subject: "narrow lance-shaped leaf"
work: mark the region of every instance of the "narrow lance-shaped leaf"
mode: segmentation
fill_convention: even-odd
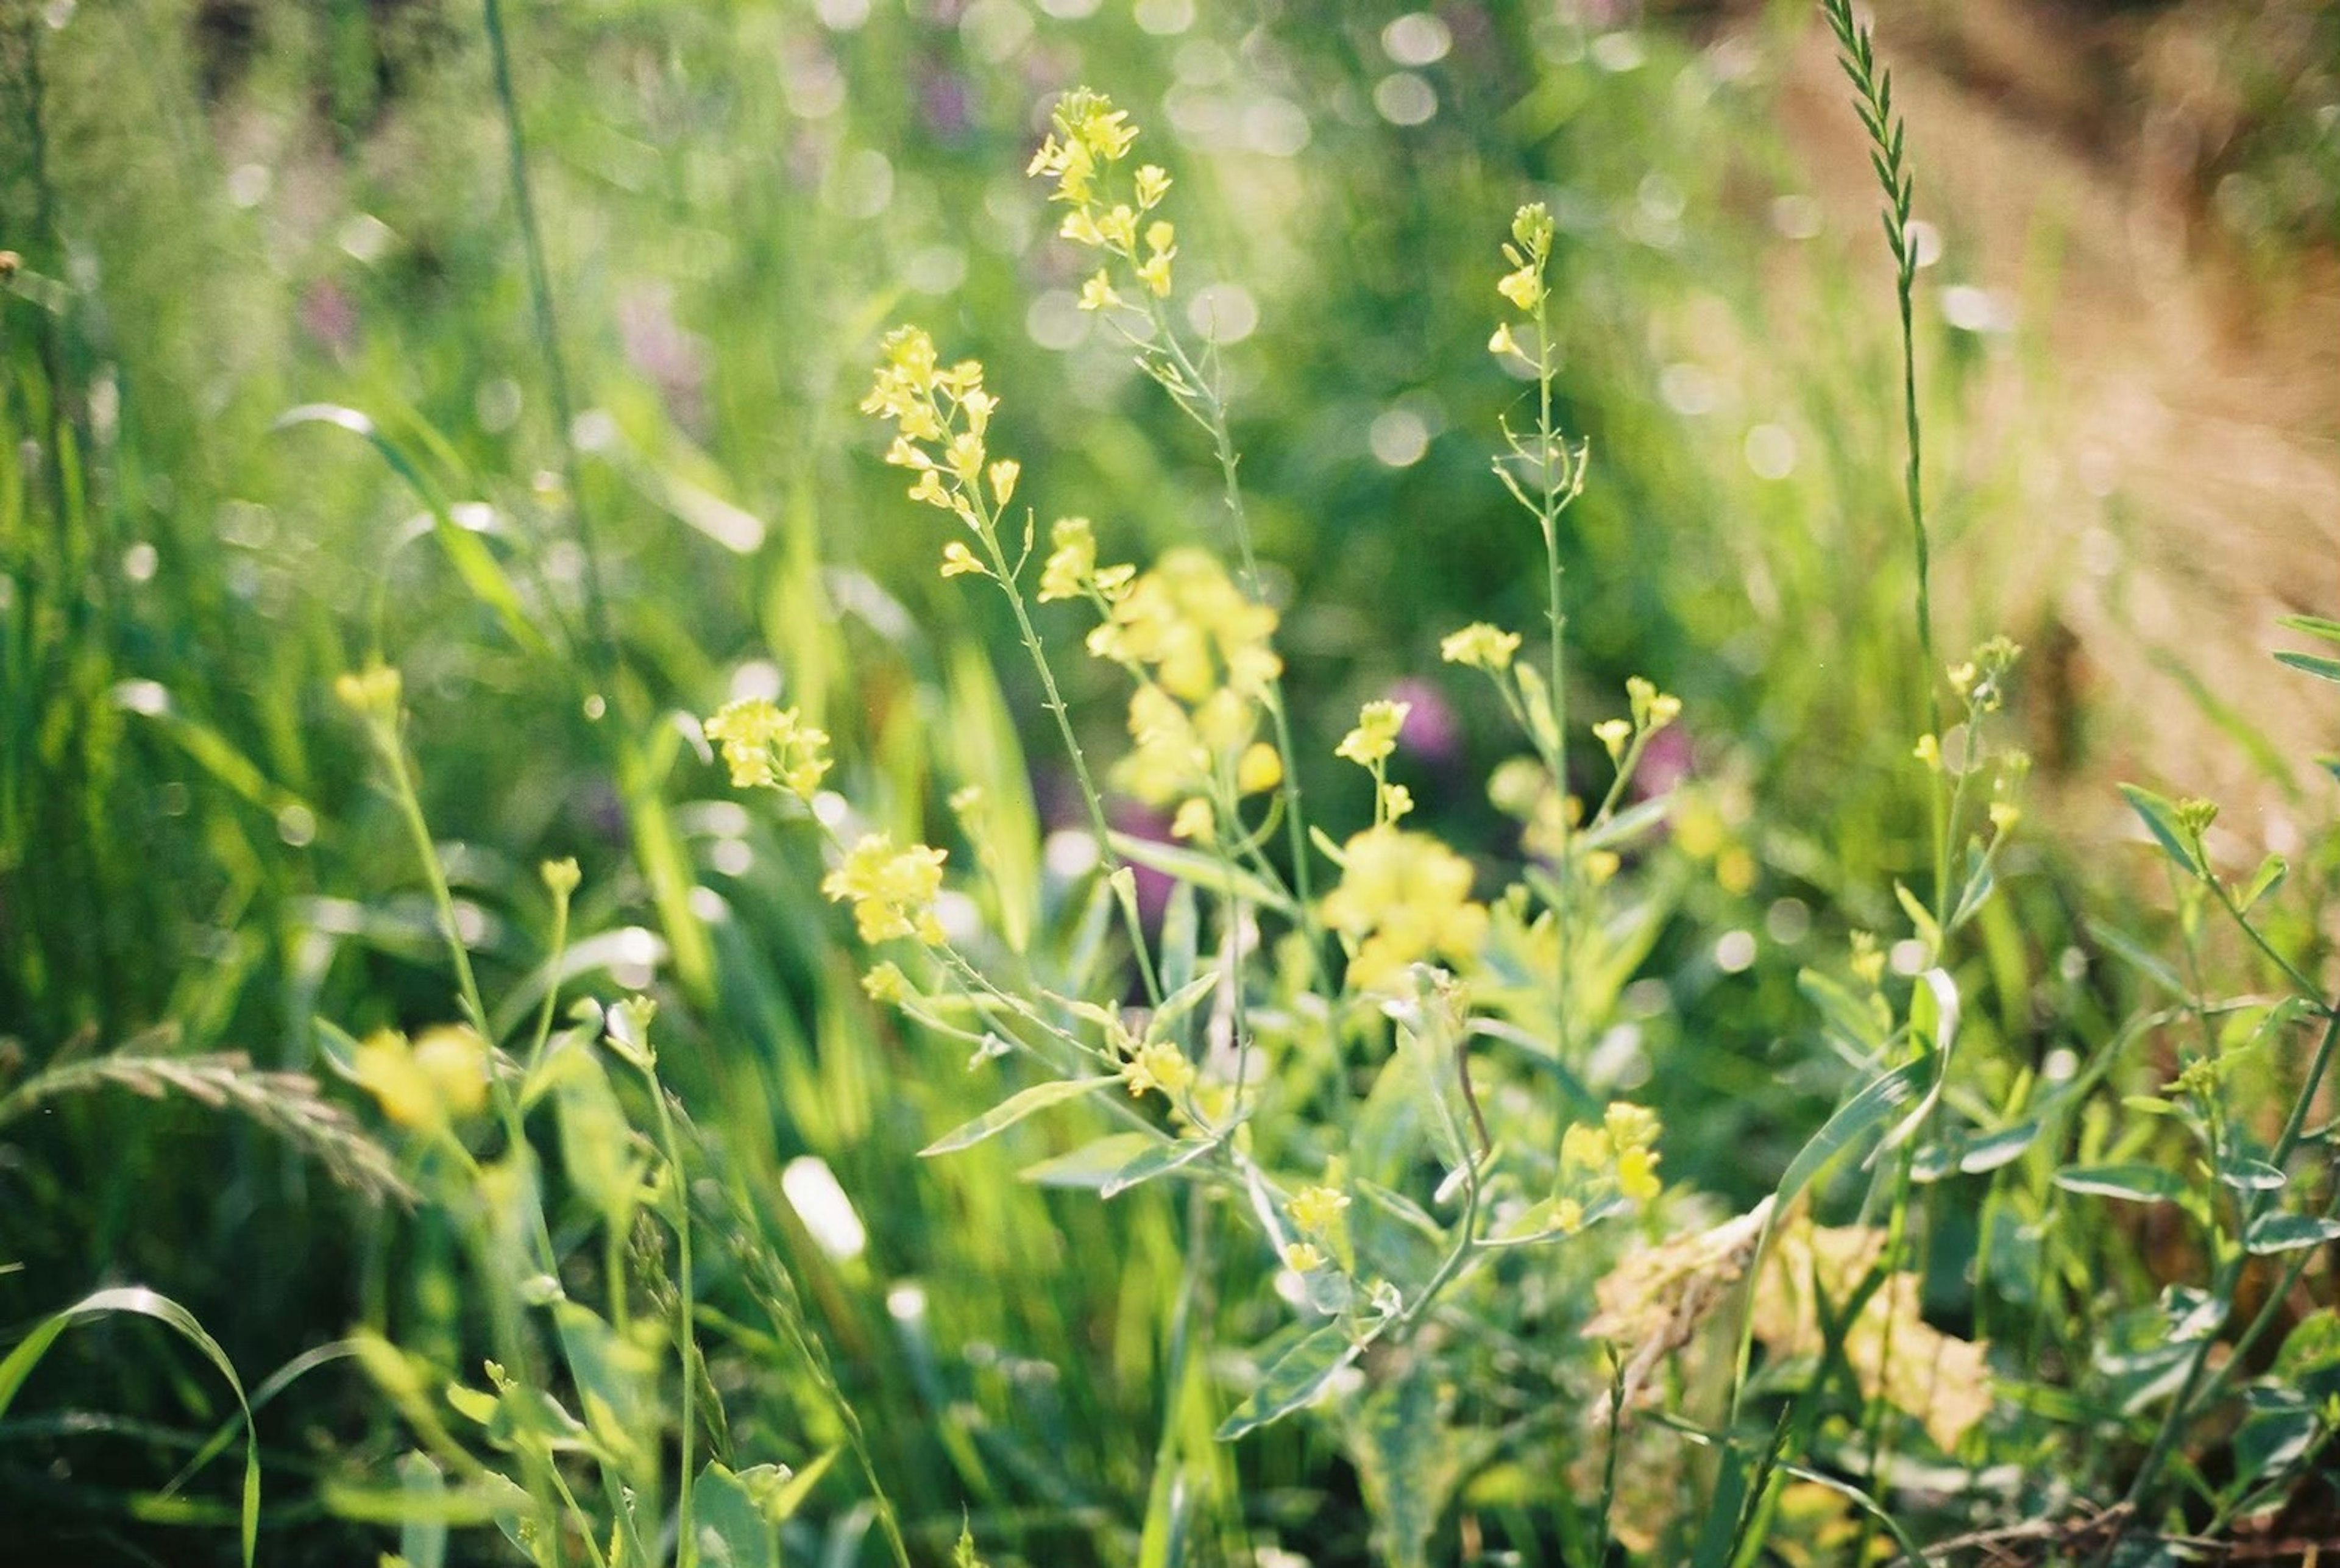
[[[1046,1082],[1021,1090],[981,1115],[959,1126],[919,1151],[920,1157],[931,1157],[968,1148],[991,1137],[1043,1109],[1088,1096],[1120,1080],[1109,1075]]]

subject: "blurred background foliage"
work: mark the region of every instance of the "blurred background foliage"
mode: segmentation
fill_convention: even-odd
[[[1016,1185],[997,1145],[937,1165],[910,1157],[939,1128],[982,1107],[956,1068],[866,1005],[844,930],[813,897],[818,847],[732,801],[679,715],[783,690],[837,735],[842,781],[876,816],[944,842],[956,786],[984,781],[1046,829],[1069,822],[1036,695],[984,598],[939,581],[939,533],[903,502],[853,412],[878,332],[898,318],[982,359],[1026,499],[1096,520],[1109,559],[1219,539],[1218,478],[1200,439],[1076,306],[1076,266],[1022,171],[1051,96],[1085,82],[1115,94],[1179,180],[1181,306],[1225,343],[1246,487],[1284,610],[1293,698],[1327,785],[1357,701],[1401,690],[1417,704],[1400,775],[1443,831],[1507,853],[1480,780],[1504,752],[1500,718],[1472,685],[1439,677],[1436,638],[1469,619],[1533,627],[1538,543],[1486,471],[1497,424],[1520,391],[1485,345],[1495,243],[1513,206],[1549,202],[1562,232],[1554,267],[1569,425],[1591,443],[1591,481],[1567,538],[1581,712],[1611,713],[1631,672],[1685,699],[1685,743],[1663,760],[1694,783],[1679,838],[1712,872],[1663,938],[1606,1048],[1675,1127],[1671,1175],[1741,1204],[1764,1191],[1839,1082],[1794,986],[1804,966],[1891,919],[1890,877],[1919,858],[1919,780],[1907,759],[1919,707],[1901,527],[1889,328],[1865,203],[1795,119],[1817,54],[1801,4],[1641,8],[1621,0],[576,0],[506,10],[559,341],[571,389],[572,475],[533,313],[508,144],[481,15],[454,0],[12,0],[0,9],[0,243],[22,257],[0,300],[0,1087],[40,1066],[140,1038],[313,1067],[322,1014],[357,1032],[451,1011],[423,890],[332,678],[378,651],[405,670],[415,751],[491,997],[534,995],[549,908],[534,877],[542,858],[576,855],[586,887],[570,975],[602,993],[648,988],[666,1002],[668,1065],[706,1131],[763,1202],[901,1501],[929,1545],[956,1533],[961,1503],[1031,1561],[1119,1560],[1141,1504],[1158,1419],[1153,1305],[1175,1279],[1171,1206],[1152,1192],[1106,1207]],[[425,1323],[460,1318],[441,1248],[339,1192],[265,1135],[198,1107],[116,1095],[58,1103],[0,1132],[0,1333],[95,1285],[136,1280],[192,1305],[253,1378],[411,1295]],[[2060,382],[2053,354],[2020,322],[2066,285],[2040,219],[2032,249],[1982,257],[1937,210],[1939,248],[1919,329],[1953,584],[1947,652],[2003,626],[2036,653],[2021,700],[2050,788],[2102,809],[2107,766],[2137,753],[2098,719],[2090,650],[2026,581],[2050,568],[2028,462],[2053,425],[2008,432],[1990,394],[2012,382],[2045,402]],[[2063,6],[2147,77],[2168,38],[2226,40],[2231,123],[2189,186],[2217,226],[2203,243],[2285,285],[2319,275],[2339,180],[2332,19],[2313,6]],[[112,1328],[43,1374],[46,1398],[0,1432],[0,1514],[126,1560],[193,1561],[223,1504],[183,1500],[124,1523],[123,1497],[145,1487],[222,1414],[162,1341]],[[2087,1048],[2120,1013],[2127,980],[2085,933],[2088,898],[2042,849],[2011,868],[1968,995],[2010,1063]],[[327,1371],[295,1386],[262,1427],[277,1474],[330,1474],[396,1450],[396,1432],[352,1380]],[[1304,1515],[1355,1482],[1292,1431],[1245,1450],[1258,1494]],[[279,1560],[348,1560],[361,1534],[293,1486],[272,1495]],[[780,1173],[808,1157],[835,1173],[865,1235],[817,1240]],[[439,537],[457,530],[500,561],[547,647],[481,598]],[[1076,662],[1077,720],[1109,749],[1120,724],[1109,674]],[[1942,6],[1894,22],[1956,81],[1959,24]],[[822,1447],[818,1401],[776,1395],[766,1418],[783,1450]],[[2303,799],[2291,769],[2308,747],[2259,739],[2267,799]],[[1928,141],[1920,85],[1920,179],[1962,155]],[[2306,857],[2302,883],[2328,882],[2332,860]]]

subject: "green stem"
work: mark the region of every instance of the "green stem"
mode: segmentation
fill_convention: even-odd
[[[460,1005],[483,1041],[491,1041],[491,1026],[459,923],[455,903],[421,803],[415,781],[408,765],[393,716],[371,716],[366,721],[391,775],[393,797],[424,874],[442,939],[447,946],[458,980]]]
[[[1570,1012],[1570,972],[1573,869],[1570,854],[1569,788],[1567,763],[1569,739],[1564,602],[1558,528],[1567,463],[1556,473],[1553,460],[1552,385],[1554,378],[1548,326],[1548,301],[1540,293],[1535,307],[1538,360],[1538,456],[1541,484],[1539,521],[1547,558],[1550,692],[1554,737],[1550,762],[1557,792],[1559,848],[1554,877],[1562,897],[1554,910],[1556,949],[1554,981],[1555,1048],[1558,1059],[1567,1065],[1572,1054]]]
[[[508,169],[528,275],[534,334],[545,368],[549,395],[582,562],[591,646],[600,672],[606,677],[618,668],[618,647],[592,521],[581,481],[581,466],[574,438],[574,411],[529,169],[525,137],[503,23],[501,0],[482,0],[484,27],[490,49],[496,96],[507,134]]]
[[[1103,863],[1114,882],[1117,899],[1146,994],[1155,1006],[1164,998],[1129,878],[1123,875],[1126,866],[1111,843],[1111,831],[1101,798],[1075,731],[1045,649],[1031,620],[997,536],[996,521],[987,511],[978,513],[982,523],[977,531],[989,556],[996,578],[1012,610],[1020,637],[1043,685],[1046,704],[1053,717],[1071,762]]]
[[[694,1352],[695,1290],[688,1180],[669,1102],[645,1040],[640,1066],[655,1107],[662,1153],[676,1186],[676,1211],[678,1308],[677,1342],[681,1385],[678,1514],[678,1568],[691,1568],[698,1557],[696,1537],[692,1526],[696,1379],[692,1365]]]

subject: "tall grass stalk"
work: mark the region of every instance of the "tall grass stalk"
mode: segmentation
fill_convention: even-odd
[[[509,181],[528,274],[533,331],[543,362],[559,452],[583,568],[589,625],[588,646],[592,649],[598,673],[605,680],[618,672],[621,656],[574,432],[575,412],[531,181],[524,129],[508,46],[501,0],[482,0],[483,25],[490,49],[496,100],[506,134]]]

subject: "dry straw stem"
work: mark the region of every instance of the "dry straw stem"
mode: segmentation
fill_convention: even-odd
[[[239,1051],[176,1057],[144,1049],[125,1049],[49,1069],[19,1085],[0,1100],[0,1127],[55,1097],[108,1087],[123,1088],[155,1100],[176,1095],[214,1109],[239,1114],[317,1159],[336,1180],[372,1201],[412,1202],[413,1194],[386,1151],[364,1135],[350,1114],[321,1096],[317,1081],[301,1073],[259,1069]]]

